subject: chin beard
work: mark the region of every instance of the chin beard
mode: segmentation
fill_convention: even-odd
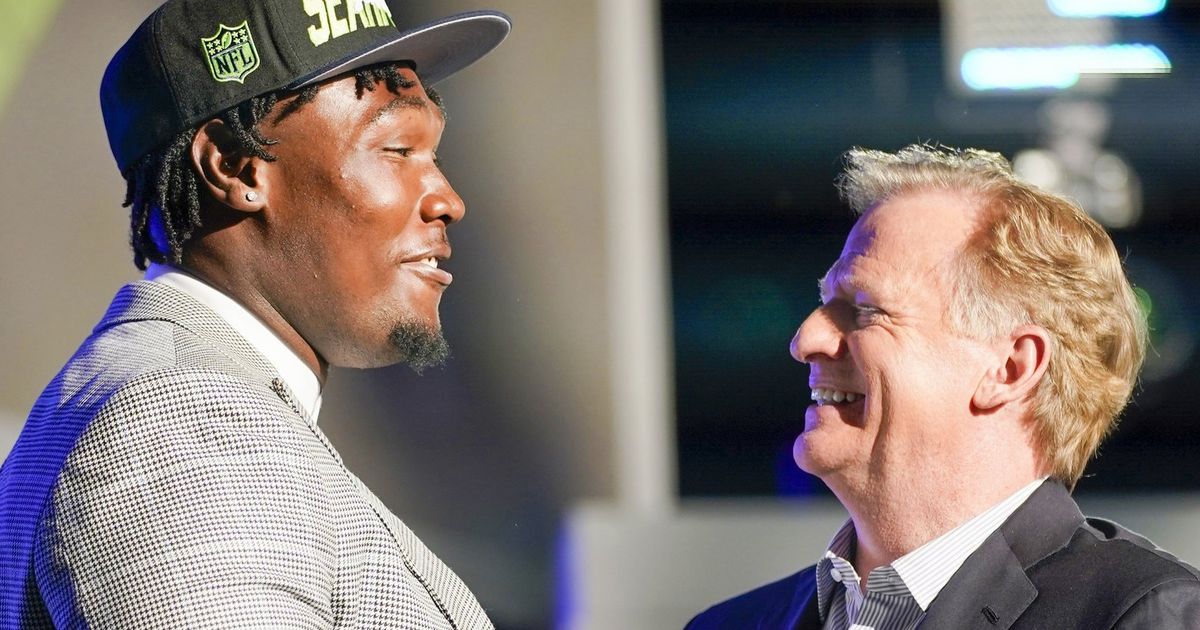
[[[401,362],[406,363],[415,373],[420,374],[427,368],[443,365],[450,355],[450,348],[443,336],[440,327],[421,322],[405,321],[396,325],[389,335],[389,343]]]

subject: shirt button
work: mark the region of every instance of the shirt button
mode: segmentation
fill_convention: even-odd
[[[838,568],[835,567],[830,569],[829,576],[836,582],[841,582],[843,578],[841,573]]]

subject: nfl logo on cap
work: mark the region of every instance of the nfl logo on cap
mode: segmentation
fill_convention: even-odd
[[[246,76],[259,67],[260,61],[247,21],[243,21],[239,26],[231,27],[221,24],[218,30],[213,36],[201,39],[210,71],[214,79],[220,82],[231,81],[243,83]]]

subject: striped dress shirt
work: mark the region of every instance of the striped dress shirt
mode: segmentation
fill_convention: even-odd
[[[918,626],[930,604],[967,558],[1044,482],[1039,478],[982,513],[893,562],[870,571],[864,593],[861,579],[848,558],[853,558],[856,541],[853,522],[848,520],[837,533],[816,568],[817,593],[819,610],[824,630],[910,630]]]

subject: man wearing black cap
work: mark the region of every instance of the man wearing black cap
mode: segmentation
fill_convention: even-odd
[[[94,331],[38,400],[0,475],[0,628],[117,627],[492,628],[490,621],[466,586],[348,470],[316,424],[327,366],[375,367],[404,361],[418,370],[445,358],[437,306],[452,277],[438,266],[451,252],[445,229],[463,217],[463,203],[440,171],[435,157],[445,118],[431,84],[465,67],[498,45],[511,28],[507,17],[494,11],[464,14],[409,29],[398,29],[384,0],[170,0],[148,18],[110,62],[100,96],[111,148],[128,185],[134,259],[147,278],[122,288]]]

